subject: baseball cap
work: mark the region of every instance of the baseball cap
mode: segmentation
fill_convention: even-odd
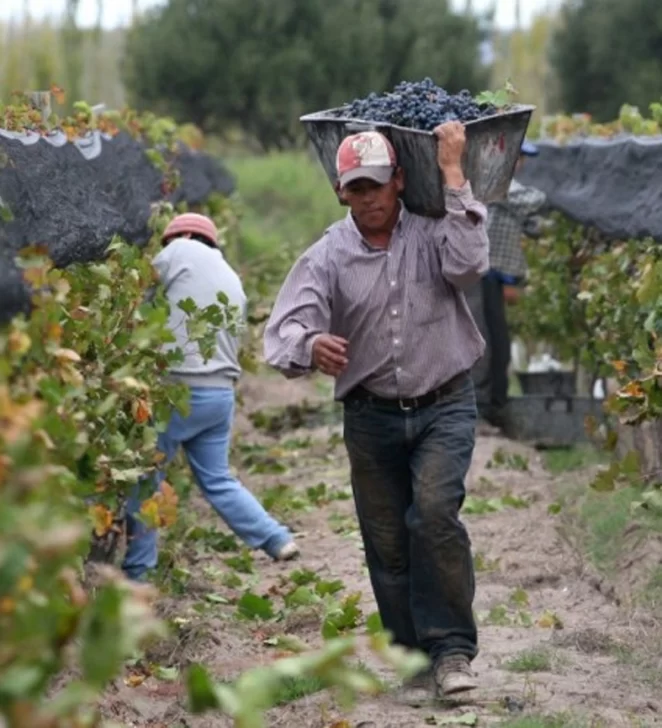
[[[530,142],[524,140],[521,146],[521,154],[528,156],[536,156],[539,154],[539,150],[537,146]]]
[[[391,178],[397,163],[395,151],[392,145],[384,135],[375,131],[365,131],[346,137],[339,146],[336,157],[336,169],[339,182],[341,188],[353,181],[359,179],[370,179],[380,184],[386,184]]]

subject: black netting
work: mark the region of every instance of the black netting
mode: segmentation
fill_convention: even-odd
[[[662,141],[658,138],[639,138],[627,137],[610,140],[588,139],[561,145],[547,141],[539,142],[540,155],[527,159],[517,178],[520,182],[538,187],[547,194],[549,207],[560,211],[575,221],[594,227],[608,237],[619,239],[652,237],[662,241]]]
[[[57,266],[64,266],[76,262],[99,259],[115,234],[138,245],[145,244],[149,237],[148,224],[151,203],[164,198],[161,190],[162,174],[151,164],[144,151],[144,146],[124,132],[109,140],[96,134],[83,154],[75,144],[54,145],[42,139],[26,144],[27,139],[11,138],[0,134],[0,320],[6,320],[19,311],[27,311],[28,295],[14,261],[15,254],[26,245],[44,243]],[[214,192],[229,196],[234,190],[234,179],[218,161],[203,153],[193,151],[181,146],[174,162],[181,175],[181,184],[169,198],[173,202],[202,203]]]

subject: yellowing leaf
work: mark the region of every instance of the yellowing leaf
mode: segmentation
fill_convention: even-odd
[[[65,102],[66,95],[63,89],[56,85],[52,85],[50,90],[55,100],[59,105],[63,105]]]
[[[23,331],[13,330],[8,337],[8,348],[11,353],[19,355],[19,356],[25,354],[30,348],[32,344],[30,336]]]
[[[615,371],[619,374],[623,374],[625,370],[627,365],[625,361],[618,360],[611,363]]]
[[[147,676],[143,674],[132,674],[124,679],[124,683],[129,687],[134,688],[139,686],[145,682]]]
[[[154,529],[159,528],[160,524],[160,519],[159,504],[155,495],[143,502],[140,508],[140,514],[142,519],[148,527]]]
[[[47,338],[52,341],[59,343],[63,332],[62,326],[58,322],[53,322],[48,325],[46,333]]]
[[[48,279],[49,266],[39,266],[31,267],[23,271],[23,277],[25,281],[36,289],[38,289],[46,287]]]
[[[0,487],[4,483],[10,467],[11,461],[8,456],[4,455],[0,455]]]
[[[559,617],[554,613],[546,610],[540,618],[538,619],[537,624],[539,627],[547,629],[563,629],[563,624]]]
[[[14,600],[9,597],[0,598],[0,614],[8,615],[13,613],[16,605]]]
[[[23,575],[19,580],[17,587],[19,593],[23,593],[27,592],[31,590],[33,586],[33,578],[29,575]]]
[[[147,525],[151,528],[162,528],[171,526],[176,522],[177,514],[178,497],[176,491],[167,481],[163,481],[160,486],[160,490],[151,497],[142,503],[140,511],[141,516]]]
[[[85,380],[82,374],[69,363],[61,368],[60,375],[64,382],[76,386],[82,386]]]
[[[89,511],[93,521],[95,534],[100,538],[109,532],[113,523],[113,518],[112,514],[108,508],[101,504],[97,504],[90,507]]]
[[[167,481],[162,481],[160,488],[161,493],[157,493],[157,496],[160,496],[159,508],[162,522],[162,526],[167,527],[172,525],[176,522],[177,514],[178,497],[176,491]]]
[[[70,362],[77,363],[81,361],[81,358],[78,353],[71,349],[63,348],[59,348],[53,352],[55,357],[61,362]]]
[[[634,398],[640,398],[644,396],[644,391],[642,388],[640,383],[636,381],[631,381],[624,387],[619,391],[619,396]]]
[[[11,398],[7,387],[0,387],[0,438],[10,445],[15,443],[28,432],[34,420],[38,418],[43,410],[43,403],[37,400],[30,400],[24,403],[17,403]]]
[[[135,421],[139,424],[143,424],[149,421],[151,417],[151,409],[148,401],[142,398],[135,400],[132,404],[132,414]]]

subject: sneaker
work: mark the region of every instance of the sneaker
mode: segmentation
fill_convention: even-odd
[[[274,557],[276,561],[288,561],[296,558],[300,554],[300,550],[298,546],[293,539],[282,546],[276,553]]]
[[[396,690],[393,697],[396,702],[409,707],[417,708],[432,703],[434,696],[434,683],[432,669],[428,669],[402,682],[404,683]]]
[[[478,686],[473,672],[470,665],[470,661],[466,655],[458,654],[440,658],[435,670],[435,681],[440,698],[445,698],[452,695],[476,689]]]

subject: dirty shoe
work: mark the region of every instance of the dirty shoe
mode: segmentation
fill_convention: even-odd
[[[477,688],[477,684],[467,656],[459,654],[441,658],[437,664],[434,675],[439,697],[444,698]]]
[[[434,683],[433,674],[431,668],[426,670],[404,681],[400,687],[394,693],[394,700],[400,704],[415,708],[430,704],[434,697]]]
[[[283,545],[274,556],[277,561],[288,561],[293,559],[299,556],[300,552],[299,548],[295,541],[293,540]]]

